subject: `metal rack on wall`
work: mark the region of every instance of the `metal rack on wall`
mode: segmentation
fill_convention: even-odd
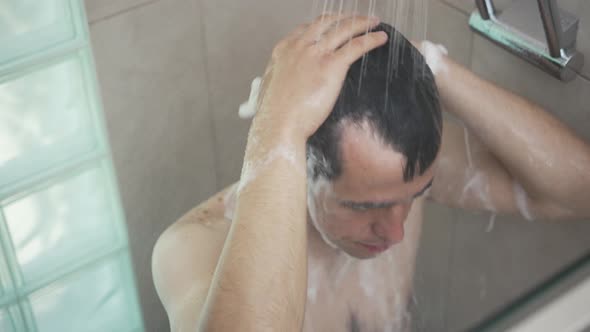
[[[579,19],[573,14],[559,8],[555,0],[533,0],[515,1],[507,8],[501,12],[497,11],[492,0],[475,0],[478,10],[472,13],[469,23],[473,30],[502,47],[517,55],[551,75],[565,82],[573,80],[580,71],[584,64],[584,56],[576,48]]]

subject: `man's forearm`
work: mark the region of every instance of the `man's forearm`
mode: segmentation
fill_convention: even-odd
[[[245,159],[253,162],[244,171],[252,174],[242,174],[242,186],[238,198],[236,213],[222,253],[200,322],[202,331],[290,331],[300,329],[303,319],[305,301],[307,269],[306,236],[306,205],[305,144],[276,144],[277,140],[257,137],[262,140],[256,144],[249,144]]]
[[[379,19],[370,17],[327,15],[319,17],[309,25],[301,25],[275,46],[263,80],[262,93],[257,104],[257,113],[250,131],[239,188],[236,213],[217,267],[200,322],[200,330],[225,331],[301,331],[306,297],[307,257],[306,142],[328,117],[336,102],[351,64],[368,52],[386,43],[388,36],[384,31],[366,32],[379,24]]]
[[[446,69],[436,77],[442,101],[448,111],[457,115],[474,134],[478,136],[496,157],[525,189],[531,198],[541,201],[550,200],[576,211],[587,211],[586,194],[590,185],[590,147],[560,122],[542,109],[520,97],[481,79],[446,57]]]

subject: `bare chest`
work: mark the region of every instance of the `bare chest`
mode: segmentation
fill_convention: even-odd
[[[382,265],[353,262],[344,265],[335,275],[331,275],[317,269],[311,269],[308,281],[308,292],[304,331],[400,331],[406,318],[405,307],[410,295],[410,277],[407,272],[401,272],[397,274],[392,271],[384,274]]]
[[[403,242],[376,258],[368,260],[358,260],[344,255],[337,258],[337,262],[331,262],[334,268],[330,269],[325,268],[327,264],[319,259],[309,258],[307,301],[304,328],[305,332],[343,331],[360,332],[387,332],[408,331],[411,318],[407,310],[412,294],[412,283],[416,253],[418,245],[422,219],[420,214],[407,221],[411,224],[406,229],[406,236]]]

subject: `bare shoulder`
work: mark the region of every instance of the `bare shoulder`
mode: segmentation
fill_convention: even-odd
[[[199,314],[208,292],[209,286],[230,227],[230,221],[224,218],[224,197],[228,190],[224,190],[191,210],[173,224],[159,237],[154,248],[152,256],[152,270],[155,287],[169,317],[172,331],[192,330],[197,322]]]

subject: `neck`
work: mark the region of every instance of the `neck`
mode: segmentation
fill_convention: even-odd
[[[312,264],[319,264],[329,271],[334,270],[339,270],[341,265],[345,264],[349,264],[351,260],[356,261],[359,260],[351,256],[350,256],[340,249],[334,248],[326,242],[320,233],[316,228],[309,215],[308,216],[308,225],[307,229],[308,235],[308,256],[309,260],[308,263],[311,267]]]
[[[307,229],[308,237],[308,255],[312,256],[331,257],[336,257],[345,253],[341,250],[333,247],[325,241],[322,235],[316,227],[310,216],[308,214],[308,225]]]

